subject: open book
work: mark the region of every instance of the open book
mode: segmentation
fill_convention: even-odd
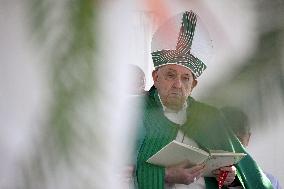
[[[240,161],[246,154],[244,153],[239,153],[229,152],[221,150],[212,150],[206,151],[196,147],[194,147],[174,140],[168,144],[155,154],[147,160],[147,162],[153,164],[166,167],[172,166],[180,163],[184,161],[188,161],[192,166],[199,164],[205,163],[205,167],[206,167],[205,171],[203,175],[208,177],[213,176],[212,171],[221,167],[233,165]]]

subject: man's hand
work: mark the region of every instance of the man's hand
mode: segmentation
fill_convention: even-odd
[[[189,162],[184,162],[177,165],[171,167],[167,167],[166,170],[165,177],[165,181],[170,184],[185,184],[187,185],[192,183],[199,178],[205,169],[205,165],[203,164],[194,166],[189,168],[190,165]]]
[[[229,185],[234,181],[236,174],[236,167],[234,166],[230,166],[226,167],[223,167],[217,170],[214,170],[213,173],[218,181],[218,176],[220,173],[220,171],[228,171],[228,174],[225,180],[224,185],[228,186]]]

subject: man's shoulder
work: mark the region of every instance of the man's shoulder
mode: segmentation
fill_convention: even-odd
[[[131,104],[131,107],[135,107],[138,108],[139,106],[139,109],[144,111],[147,110],[154,108],[156,108],[157,104],[157,103],[154,97],[152,92],[150,91],[146,91],[144,94],[140,95],[133,95],[128,98],[128,103]]]
[[[144,102],[145,108],[151,108],[159,106],[158,100],[157,97],[157,92],[155,88],[153,86],[150,90],[145,92],[143,100]]]
[[[192,108],[194,110],[199,112],[200,111],[208,113],[218,113],[218,114],[220,113],[219,109],[213,106],[203,102],[198,101],[191,97],[189,99],[189,104],[191,104],[190,108]]]

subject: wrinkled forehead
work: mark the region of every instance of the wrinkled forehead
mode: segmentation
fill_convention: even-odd
[[[157,70],[161,70],[163,72],[171,71],[176,73],[179,74],[184,75],[182,74],[194,75],[190,69],[185,66],[177,64],[169,64],[161,66],[155,69]]]

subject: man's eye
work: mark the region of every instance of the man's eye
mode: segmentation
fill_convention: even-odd
[[[173,78],[174,76],[175,75],[170,73],[166,75],[170,78]]]
[[[191,79],[188,77],[183,77],[183,80],[188,81]]]

